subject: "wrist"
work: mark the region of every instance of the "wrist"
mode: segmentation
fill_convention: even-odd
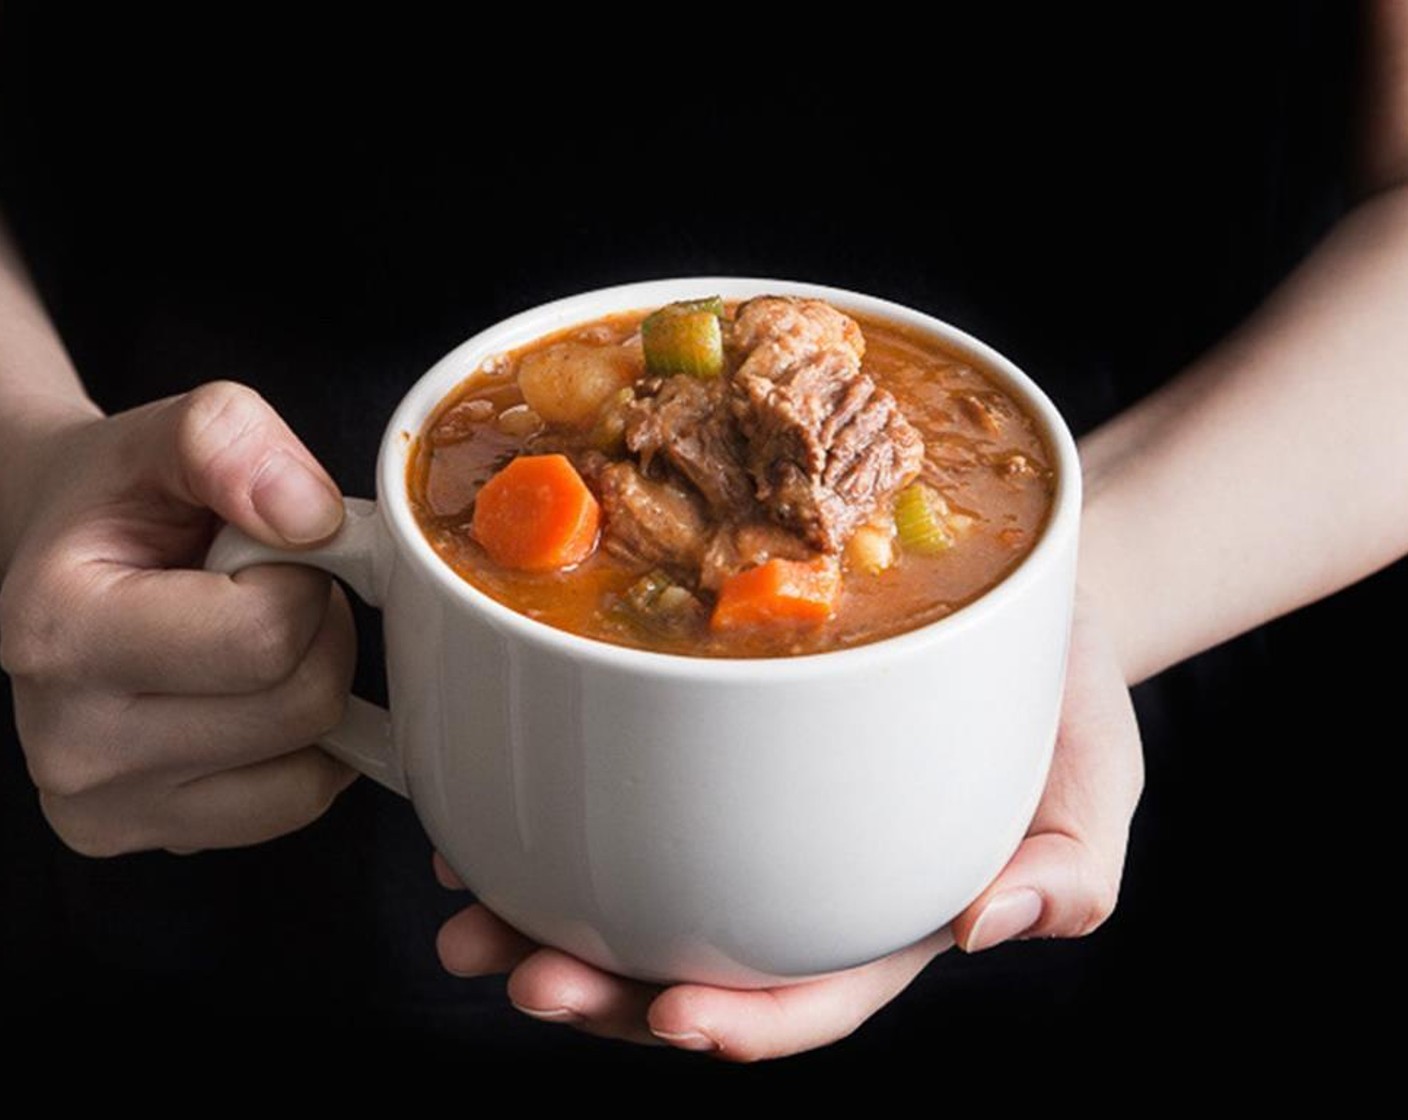
[[[69,434],[103,418],[102,410],[82,393],[57,395],[39,394],[17,399],[7,394],[0,411],[0,444],[5,450],[5,468],[0,473],[0,582],[4,578],[25,531],[35,513],[35,505],[43,489],[44,480],[63,468],[60,460]]]
[[[1085,612],[1097,618],[1108,636],[1126,683],[1133,685],[1159,671],[1158,654],[1149,638],[1152,629],[1147,618],[1148,590],[1137,576],[1144,566],[1140,561],[1138,519],[1127,516],[1120,501],[1106,492],[1104,473],[1093,466],[1082,447],[1085,498],[1081,522],[1080,554],[1077,575],[1077,595]]]
[[[102,417],[103,413],[88,397],[73,364],[40,301],[0,218],[0,447],[4,447],[3,467],[0,471],[0,580],[4,577],[33,509],[35,494],[48,474],[44,465],[66,432]]]

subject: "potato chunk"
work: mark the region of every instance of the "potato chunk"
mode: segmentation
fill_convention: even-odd
[[[526,402],[545,422],[587,429],[593,425],[603,405],[619,390],[635,381],[640,373],[638,353],[621,346],[597,346],[569,341],[524,356],[517,367],[518,384]]]

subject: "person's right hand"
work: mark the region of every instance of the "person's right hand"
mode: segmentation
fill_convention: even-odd
[[[319,816],[356,774],[309,743],[338,722],[348,693],[356,645],[349,607],[339,588],[320,572],[296,565],[260,566],[230,576],[197,570],[220,518],[271,545],[301,547],[329,537],[340,525],[343,507],[335,484],[271,408],[252,389],[219,381],[184,395],[69,428],[47,444],[40,460],[23,463],[25,503],[7,534],[16,545],[0,591],[0,664],[13,679],[16,724],[45,815],[65,844],[96,857],[156,848],[183,851],[250,844],[297,829]]]

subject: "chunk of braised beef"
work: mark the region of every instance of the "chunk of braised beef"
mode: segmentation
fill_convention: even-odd
[[[857,526],[869,519],[881,501],[917,476],[923,460],[923,440],[899,410],[894,398],[859,370],[864,343],[855,322],[820,301],[765,296],[742,305],[735,324],[734,345],[746,353],[734,377],[733,413],[746,447],[744,460],[755,485],[756,496],[776,522],[795,531],[819,551],[837,553]]]
[[[699,574],[699,584],[703,589],[716,592],[728,578],[746,569],[760,565],[773,558],[804,561],[814,559],[818,553],[793,532],[767,520],[754,520],[745,523],[724,525],[714,532],[702,557]]]
[[[799,358],[823,349],[844,349],[854,355],[857,367],[865,352],[864,336],[855,320],[820,300],[763,295],[741,304],[736,313],[732,333],[732,345],[737,352],[747,355],[739,372],[749,371],[749,362],[774,368],[787,365]]]
[[[617,461],[601,467],[594,475],[604,517],[603,546],[614,555],[632,562],[693,574],[700,562],[709,539],[709,527],[696,499],[681,486],[671,481],[647,479],[631,461]]]
[[[599,488],[599,479],[601,474],[613,461],[607,455],[592,448],[585,448],[565,442],[552,440],[541,440],[524,445],[530,448],[533,454],[543,454],[560,453],[566,455],[582,478],[595,493]]]
[[[627,448],[640,456],[642,467],[649,474],[657,459],[665,461],[694,487],[719,519],[737,518],[753,508],[753,485],[743,465],[743,441],[728,404],[729,384],[721,379],[701,380],[684,373],[646,384],[641,395],[625,408],[625,439]]]

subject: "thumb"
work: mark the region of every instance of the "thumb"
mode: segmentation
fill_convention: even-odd
[[[1098,927],[1113,911],[1118,895],[1119,875],[1109,873],[1102,855],[1074,837],[1061,833],[1029,835],[998,879],[952,925],[955,940],[968,952],[978,952],[1017,937],[1081,937]]]
[[[1111,915],[1117,901],[1130,825],[1144,780],[1140,736],[1128,689],[1112,643],[1087,595],[1077,600],[1060,728],[1047,784],[1028,835],[994,883],[952,923],[956,943],[973,953],[1018,936],[1079,937],[1092,931]]]
[[[181,500],[210,510],[263,543],[280,547],[312,545],[332,535],[340,526],[344,511],[338,487],[268,403],[256,391],[234,382],[216,381],[169,401],[155,416],[166,430],[148,445],[158,450],[158,467],[165,489]]]

